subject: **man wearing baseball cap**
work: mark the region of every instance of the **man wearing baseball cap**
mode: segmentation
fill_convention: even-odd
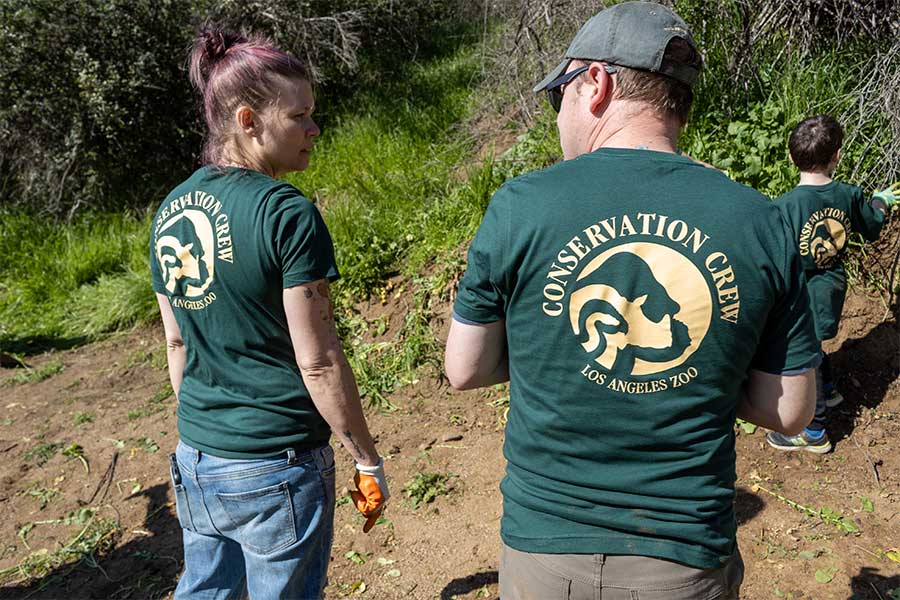
[[[646,2],[624,2],[601,11],[580,29],[561,62],[534,90],[545,91],[556,112],[564,162],[508,181],[493,197],[469,252],[467,269],[459,288],[444,361],[451,385],[462,390],[510,380],[510,409],[504,445],[507,469],[502,485],[500,590],[502,599],[660,599],[737,598],[744,568],[736,544],[734,419],[738,417],[787,434],[799,432],[812,418],[818,349],[799,259],[776,207],[762,195],[678,154],[676,141],[688,115],[702,61],[686,24],[665,6]]]

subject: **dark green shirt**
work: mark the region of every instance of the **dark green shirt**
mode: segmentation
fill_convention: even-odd
[[[884,212],[873,207],[861,189],[855,186],[833,181],[824,185],[801,185],[775,200],[792,229],[791,237],[797,244],[806,274],[815,320],[817,334],[820,340],[830,339],[836,336],[846,292],[846,275],[842,261],[847,242],[851,233],[859,233],[869,242],[878,238],[884,219]]]
[[[507,545],[525,552],[630,554],[661,557],[704,568],[717,567],[734,552],[736,526],[733,512],[735,460],[733,425],[740,386],[751,368],[775,373],[814,367],[819,353],[799,258],[776,207],[763,196],[681,156],[643,150],[603,149],[509,181],[493,197],[472,246],[454,310],[458,321],[487,324],[504,318],[509,351],[511,405],[503,450],[509,464],[501,488],[505,502],[500,534]]]
[[[190,446],[213,455],[228,458],[273,456],[290,448],[312,448],[327,443],[331,431],[314,406],[299,371],[289,333],[282,298],[283,289],[321,279],[335,280],[338,276],[331,238],[317,209],[295,188],[253,170],[203,167],[173,190],[157,211],[150,242],[153,289],[169,297],[187,354],[177,411],[179,435]]]

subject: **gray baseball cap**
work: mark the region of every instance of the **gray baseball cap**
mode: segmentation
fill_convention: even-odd
[[[664,74],[691,86],[699,76],[701,65],[698,51],[696,64],[672,63],[663,60],[666,49],[672,38],[683,38],[696,52],[696,46],[686,23],[667,7],[653,2],[624,2],[605,9],[595,15],[583,25],[566,51],[564,60],[543,79],[532,91],[539,92],[564,72],[572,59],[598,60],[617,65]]]

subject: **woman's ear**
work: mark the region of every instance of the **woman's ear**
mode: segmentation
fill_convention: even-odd
[[[259,135],[262,125],[259,117],[253,109],[246,105],[240,105],[235,112],[235,121],[239,129],[246,135],[252,137],[256,137]]]

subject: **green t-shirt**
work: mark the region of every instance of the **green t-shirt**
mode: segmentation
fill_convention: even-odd
[[[215,456],[234,458],[274,456],[289,448],[302,449],[326,445],[331,430],[313,405],[297,365],[282,300],[283,289],[320,279],[335,280],[338,276],[331,238],[316,207],[295,188],[250,169],[202,167],[169,194],[156,213],[150,243],[153,289],[169,297],[187,353],[177,412],[179,435],[186,444]]]
[[[884,212],[873,207],[861,189],[855,186],[833,181],[824,185],[800,185],[776,200],[777,205],[783,212],[792,232],[791,237],[797,244],[806,273],[815,319],[816,330],[820,340],[831,339],[836,335],[846,292],[846,275],[841,261],[849,236],[853,233],[859,233],[869,242],[878,238],[884,219]]]
[[[661,557],[704,568],[718,567],[734,551],[736,527],[733,510],[735,471],[734,422],[739,390],[750,368],[777,374],[816,366],[818,350],[797,250],[787,243],[787,229],[774,205],[754,190],[734,183],[722,174],[674,154],[628,149],[602,149],[507,182],[493,197],[471,247],[454,310],[457,321],[484,324],[504,319],[509,352],[511,402],[503,451],[509,464],[501,488],[505,502],[500,534],[507,545],[525,552],[630,554]]]

